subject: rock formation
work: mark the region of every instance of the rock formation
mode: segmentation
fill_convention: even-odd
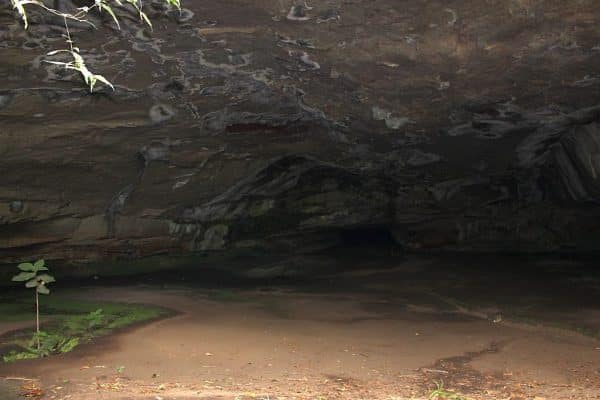
[[[438,2],[380,0],[315,4],[269,1],[207,1],[188,3],[184,14],[167,14],[152,33],[132,22],[121,31],[75,32],[91,66],[114,82],[118,90],[88,95],[72,74],[42,62],[45,53],[56,44],[57,32],[50,26],[35,23],[26,35],[10,15],[0,15],[0,172],[0,263],[36,258],[83,261],[140,257],[154,254],[225,251],[306,252],[341,245],[351,232],[386,232],[406,251],[523,252],[596,251],[600,233],[600,62],[600,20],[594,0],[455,2],[450,10]]]

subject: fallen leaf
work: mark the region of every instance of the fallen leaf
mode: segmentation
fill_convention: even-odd
[[[22,385],[21,388],[22,391],[20,395],[27,398],[37,398],[41,397],[45,394],[44,393],[40,387],[36,384],[34,383],[29,383],[31,384]]]

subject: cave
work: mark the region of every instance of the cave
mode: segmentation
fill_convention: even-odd
[[[365,227],[351,228],[342,230],[340,234],[341,238],[340,246],[343,248],[350,247],[368,247],[372,246],[377,247],[393,247],[398,245],[387,227],[373,227],[367,226]]]
[[[596,399],[600,386],[600,11],[596,0],[0,0],[0,400],[170,400],[209,399],[532,400]]]

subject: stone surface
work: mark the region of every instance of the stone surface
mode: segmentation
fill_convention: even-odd
[[[404,249],[416,251],[494,251],[511,252],[596,251],[600,233],[600,80],[595,78],[600,59],[600,17],[594,0],[481,1],[331,1],[307,5],[303,2],[259,0],[249,2],[200,0],[188,3],[183,14],[153,8],[151,16],[158,19],[153,33],[131,21],[119,32],[103,28],[94,33],[76,26],[72,32],[91,69],[109,78],[117,87],[89,96],[75,75],[42,61],[46,52],[61,45],[55,28],[34,24],[26,34],[9,13],[0,15],[0,167],[0,263],[38,257],[79,261],[139,257],[163,253],[262,251],[307,252],[342,244],[349,236],[385,231]]]

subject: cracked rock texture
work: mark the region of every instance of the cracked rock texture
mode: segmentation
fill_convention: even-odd
[[[132,20],[119,31],[109,29],[109,19],[98,32],[75,26],[72,32],[91,69],[113,81],[117,90],[87,94],[76,74],[43,62],[45,52],[61,47],[61,28],[32,14],[30,31],[24,32],[6,7],[0,16],[0,263],[40,257],[80,261],[141,257],[153,254],[226,251],[310,252],[342,244],[348,232],[383,230],[403,249],[419,251],[510,252],[598,251],[600,228],[600,15],[596,0],[377,0],[292,2],[288,0],[186,1],[182,15],[151,4],[149,12],[156,22],[152,33]]]

